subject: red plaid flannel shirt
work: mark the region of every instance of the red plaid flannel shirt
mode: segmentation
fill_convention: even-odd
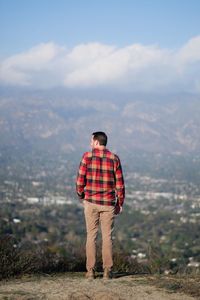
[[[116,198],[118,203],[121,207],[124,201],[125,195],[125,189],[123,176],[122,169],[119,157],[107,149],[100,150],[95,148],[90,152],[84,153],[79,167],[76,183],[76,190],[78,195],[80,199],[83,199],[96,204],[112,206],[116,205]]]

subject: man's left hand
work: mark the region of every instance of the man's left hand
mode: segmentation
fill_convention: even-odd
[[[122,213],[122,206],[116,205],[115,208],[114,214],[117,215]]]

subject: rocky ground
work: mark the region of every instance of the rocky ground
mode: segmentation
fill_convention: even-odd
[[[66,273],[58,275],[29,276],[18,279],[14,279],[0,282],[0,299],[9,300],[29,300],[50,299],[54,300],[58,299],[73,300],[84,300],[88,299],[97,300],[124,300],[128,299],[135,300],[186,300],[199,299],[197,294],[193,296],[188,295],[177,288],[181,285],[176,282],[169,284],[170,281],[165,280],[166,286],[158,282],[160,280],[154,276],[143,276],[116,274],[114,279],[110,280],[103,280],[101,274],[94,280],[86,280],[83,273]]]

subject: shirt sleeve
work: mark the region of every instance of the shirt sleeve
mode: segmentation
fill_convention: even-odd
[[[84,188],[86,184],[86,173],[87,169],[86,158],[86,154],[85,152],[81,160],[78,171],[76,182],[76,190],[77,194],[80,199],[84,199],[85,194],[84,192]]]
[[[125,197],[125,187],[124,182],[123,173],[120,160],[118,156],[117,158],[116,163],[115,177],[116,183],[116,189],[117,203],[121,206],[123,205]]]

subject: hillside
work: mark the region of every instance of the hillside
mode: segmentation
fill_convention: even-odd
[[[160,289],[159,284],[160,279],[152,276],[148,277],[142,276],[135,276],[131,275],[127,276],[117,276],[113,280],[105,281],[100,277],[91,281],[85,279],[83,274],[79,273],[74,273],[70,274],[67,274],[51,276],[33,276],[0,283],[0,299],[15,300],[20,299],[24,300],[33,299],[47,299],[84,300],[88,299],[99,300],[126,300],[130,299],[141,300],[188,300],[197,299],[198,295],[197,286],[196,282],[196,290],[195,287],[194,280],[190,279],[182,283],[183,287],[181,286],[180,281],[175,280],[169,284],[169,278],[164,279],[165,283],[165,287]],[[191,287],[185,292],[189,293],[193,293],[194,297],[188,295],[184,293],[184,284],[186,288]],[[191,288],[193,284],[193,289]]]

